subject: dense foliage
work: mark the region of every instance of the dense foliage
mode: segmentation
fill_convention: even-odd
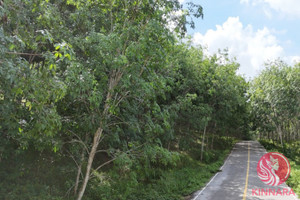
[[[299,113],[300,109],[300,66],[299,64],[292,67],[281,61],[277,61],[269,64],[265,70],[252,82],[250,92],[252,123],[253,130],[259,134],[260,138],[266,138],[278,141],[284,149],[284,143],[300,139],[299,129],[300,125],[299,121],[300,117]]]
[[[175,0],[134,0],[130,1],[116,0],[45,0],[7,0],[0,3],[0,17],[1,21],[0,34],[0,173],[0,195],[7,199],[177,199],[183,195],[187,195],[201,186],[218,167],[235,140],[230,137],[245,138],[248,132],[248,111],[246,93],[248,85],[242,77],[235,74],[239,66],[235,61],[227,59],[226,53],[209,57],[205,56],[201,47],[194,47],[188,42],[182,42],[187,26],[194,24],[190,17],[202,17],[202,7],[191,3],[181,16],[177,14],[183,7]]]
[[[299,195],[300,193],[300,184],[299,180],[300,170],[300,120],[300,65],[291,66],[279,60],[267,65],[265,70],[256,78],[252,81],[249,92],[251,108],[251,126],[254,135],[257,135],[263,145],[269,150],[277,151],[282,153],[290,159],[292,170],[291,175],[287,182]]]

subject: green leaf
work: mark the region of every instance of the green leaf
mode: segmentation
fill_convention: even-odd
[[[10,49],[12,51],[15,47],[14,43],[13,45],[12,43],[9,47],[9,51]]]
[[[26,102],[26,107],[28,107],[29,111],[31,110],[32,106],[31,102],[27,101]]]

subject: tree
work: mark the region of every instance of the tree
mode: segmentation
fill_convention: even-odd
[[[297,77],[299,74],[299,66],[290,67],[285,63],[281,61],[276,61],[268,64],[266,69],[254,80],[251,86],[250,94],[253,120],[253,129],[257,129],[262,137],[267,132],[269,140],[270,138],[269,132],[272,132],[272,139],[275,139],[274,131],[277,132],[282,147],[284,147],[284,141],[290,140],[292,131],[295,139],[297,134],[294,128],[298,126],[297,118],[299,117],[299,81]]]
[[[29,1],[10,0],[5,2],[1,16],[5,16],[8,20],[3,21],[1,29],[2,43],[1,49],[3,69],[0,74],[4,81],[1,87],[1,103],[5,112],[1,119],[6,119],[1,128],[7,137],[17,137],[24,149],[33,142],[39,149],[52,148],[54,152],[60,151],[69,153],[77,164],[78,169],[74,189],[78,200],[82,199],[88,182],[91,177],[94,160],[97,152],[107,154],[111,157],[109,161],[99,164],[95,171],[117,158],[113,155],[119,152],[118,148],[108,151],[111,145],[104,145],[99,149],[100,141],[106,136],[112,138],[110,132],[118,130],[123,122],[128,125],[122,129],[140,127],[121,120],[129,118],[124,113],[129,110],[133,103],[142,103],[143,108],[148,113],[141,121],[138,111],[130,114],[131,121],[142,122],[158,129],[157,125],[151,125],[152,118],[160,118],[154,111],[160,112],[159,107],[155,101],[154,91],[161,91],[165,80],[160,80],[160,74],[166,63],[165,57],[176,39],[167,26],[171,19],[175,21],[177,34],[184,35],[185,27],[189,22],[185,19],[188,13],[177,18],[171,18],[172,14],[182,8],[178,2],[165,0],[153,1],[144,0],[130,1],[83,1],[79,0]],[[190,3],[190,8],[197,8],[194,15],[198,17],[202,16],[202,8]],[[78,180],[83,170],[85,170],[82,180]],[[80,181],[82,185],[78,191]]]

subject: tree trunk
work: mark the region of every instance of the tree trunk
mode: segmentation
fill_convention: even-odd
[[[277,128],[278,133],[280,141],[282,147],[283,149],[283,141],[282,130],[280,125],[278,125]]]
[[[94,136],[92,148],[89,154],[88,162],[86,171],[85,176],[83,181],[82,186],[78,194],[77,200],[81,200],[85,191],[88,181],[90,177],[90,174],[93,161],[99,144],[99,141],[102,135],[103,129],[103,128],[101,125],[97,130]]]
[[[207,136],[206,139],[206,151],[210,150],[209,149],[209,136]]]
[[[206,131],[206,126],[205,126],[202,139],[201,153],[201,158],[200,156],[201,162],[203,160],[203,156],[204,146],[205,137]]]
[[[102,135],[104,127],[103,121],[100,121],[100,123],[99,127],[95,133],[94,135],[92,147],[91,152],[90,150],[85,176],[80,190],[78,194],[77,200],[81,200],[85,191],[89,178],[90,180],[91,170],[92,166],[95,155],[96,154],[100,139]],[[109,112],[110,105],[109,104],[112,98],[114,88],[117,86],[123,74],[121,70],[119,69],[117,70],[113,70],[110,75],[110,78],[108,84],[108,90],[102,115],[102,120],[104,120],[108,119],[110,115]],[[122,99],[118,100],[121,101],[121,100]],[[113,99],[116,100],[118,99]]]

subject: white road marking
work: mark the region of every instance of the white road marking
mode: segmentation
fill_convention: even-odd
[[[213,177],[206,185],[198,194],[197,196],[192,199],[192,200],[196,200],[207,187],[214,179],[219,173],[218,171]],[[223,168],[226,164],[232,153],[233,153],[234,147],[233,148],[231,152],[227,158],[224,163],[219,170],[222,170]]]
[[[192,199],[195,200],[200,196],[200,195],[207,187],[214,179],[219,173],[218,171],[214,176],[209,182],[198,194],[195,198]]]

